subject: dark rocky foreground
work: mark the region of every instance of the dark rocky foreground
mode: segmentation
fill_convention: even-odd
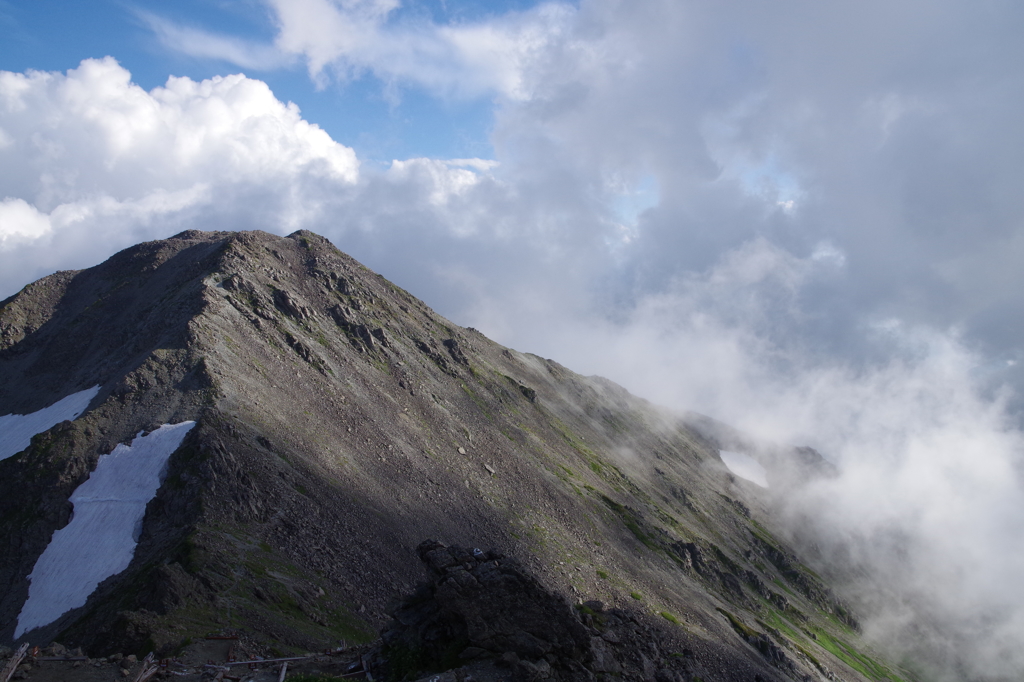
[[[416,551],[432,575],[393,609],[390,621],[375,644],[332,650],[287,661],[293,674],[331,679],[340,676],[396,682],[421,679],[436,682],[587,682],[621,680],[641,682],[686,682],[728,672],[731,678],[766,682],[775,678],[770,673],[718,652],[705,650],[700,641],[688,636],[676,625],[637,609],[606,608],[599,600],[570,605],[563,596],[547,588],[519,562],[496,551],[450,547],[428,539]],[[251,641],[238,631],[212,637],[154,665],[162,666],[151,676],[155,679],[211,679],[218,675],[250,679],[277,679],[283,662],[264,662]],[[58,643],[29,654],[12,678],[19,680],[84,682],[139,677],[147,666],[135,655],[118,653],[97,659],[86,658],[81,649],[70,650]],[[791,673],[794,668],[781,651],[772,663]],[[254,663],[228,667],[227,662],[250,660]],[[10,648],[0,651],[0,657],[12,655]]]
[[[91,386],[101,386],[86,413],[36,436],[26,450],[0,462],[0,644],[60,642],[91,657],[188,654],[211,633],[231,633],[248,654],[271,657],[371,644],[384,626],[386,647],[404,651],[408,670],[436,668],[450,657],[501,675],[657,677],[661,670],[705,680],[905,679],[905,673],[865,650],[852,612],[782,533],[772,510],[788,481],[827,473],[814,452],[774,449],[764,460],[778,477],[767,492],[731,475],[718,457],[718,447],[746,447],[725,430],[666,413],[599,377],[581,377],[554,361],[502,347],[473,329],[461,328],[313,234],[189,233],[136,246],[91,269],[45,277],[0,304],[0,415],[29,413]],[[85,604],[14,641],[13,632],[29,587],[28,576],[53,534],[71,519],[70,495],[92,473],[99,457],[142,431],[186,420],[197,422],[170,461],[161,489],[149,504],[131,565],[101,583]],[[492,558],[423,562],[417,549],[425,536],[461,547],[497,548]],[[426,579],[432,585],[397,612],[406,629],[390,625],[393,602]],[[448,637],[437,647],[423,637]]]
[[[632,680],[647,682],[679,682],[712,677],[709,667],[718,664],[714,651],[706,650],[677,625],[639,609],[607,608],[597,600],[570,605],[562,596],[548,589],[517,561],[498,552],[447,546],[428,540],[418,547],[418,554],[430,568],[433,580],[423,584],[393,611],[393,623],[382,632],[382,644],[372,658],[386,679],[398,680],[442,673],[437,682],[462,682],[469,677],[480,680],[592,682],[596,680]],[[729,662],[731,676],[754,680],[775,679],[760,667],[733,660]],[[776,663],[787,664],[784,653]]]

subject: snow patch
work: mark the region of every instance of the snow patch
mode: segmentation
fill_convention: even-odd
[[[159,488],[170,456],[179,446],[196,422],[188,421],[173,425],[165,425],[145,436],[138,434],[130,446],[118,445],[110,454],[102,455],[90,477],[75,490],[70,499],[74,506],[72,519],[68,525],[56,531],[28,577],[30,581],[29,594],[18,618],[15,638],[32,629],[51,623],[69,610],[82,606],[101,581],[124,570],[133,558],[146,507]]]
[[[768,487],[766,472],[765,468],[759,463],[748,455],[737,452],[721,450],[720,457],[730,471],[734,474],[759,486],[766,488]]]
[[[5,459],[27,448],[33,436],[46,431],[55,425],[66,420],[74,420],[82,413],[99,391],[100,385],[70,395],[47,407],[27,415],[8,414],[0,417],[0,460]]]

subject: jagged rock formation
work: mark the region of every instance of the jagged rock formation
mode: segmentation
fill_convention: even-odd
[[[663,619],[638,609],[606,608],[600,601],[590,600],[571,607],[561,595],[548,589],[520,563],[497,552],[446,546],[435,541],[424,541],[417,552],[432,573],[432,581],[424,583],[392,612],[393,623],[382,632],[383,642],[377,654],[382,672],[390,679],[405,679],[445,672],[457,679],[497,679],[590,682],[598,678],[671,682],[709,675],[699,661],[713,658],[714,651],[698,656],[691,647],[706,648],[708,644],[690,637]],[[733,658],[730,662],[731,674],[753,680],[771,679],[761,674],[763,667]],[[785,654],[776,650],[770,662],[794,671]]]
[[[549,655],[559,660],[580,660],[590,644],[587,632],[572,614],[566,600],[546,589],[513,560],[503,557],[500,552],[471,551],[455,546],[449,548],[435,541],[427,541],[418,546],[417,553],[439,579],[432,584],[425,584],[393,614],[398,626],[384,632],[385,645],[394,650],[419,651],[441,664],[449,652],[465,658],[511,653],[520,658],[538,660]]]
[[[101,583],[85,605],[24,636],[34,642],[58,641],[91,652],[170,651],[213,630],[243,630],[251,645],[271,653],[371,641],[388,619],[388,604],[427,576],[415,550],[424,536],[463,546],[491,547],[517,558],[567,604],[599,600],[610,607],[590,617],[637,624],[654,619],[693,652],[688,664],[704,680],[794,679],[832,674],[848,680],[896,675],[860,651],[853,614],[772,530],[771,514],[759,489],[729,474],[709,436],[603,379],[581,377],[555,362],[510,350],[443,319],[405,291],[369,271],[317,235],[301,231],[285,238],[259,232],[219,233],[186,232],[167,240],[138,245],[91,269],[48,276],[0,304],[0,414],[28,414],[93,385],[101,387],[84,415],[37,435],[27,449],[0,462],[0,643],[10,643],[34,565],[54,534],[71,518],[70,495],[116,445],[167,423],[197,422],[169,462],[162,486],[149,504],[131,565]]]

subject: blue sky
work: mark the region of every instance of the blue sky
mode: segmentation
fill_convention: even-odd
[[[369,73],[319,87],[310,80],[300,59],[272,68],[243,67],[225,59],[204,58],[181,53],[161,42],[145,18],[153,17],[247,41],[271,45],[276,32],[273,14],[258,2],[185,0],[172,3],[141,0],[137,2],[43,0],[28,2],[0,1],[0,24],[6,37],[0,44],[0,68],[11,71],[40,70],[63,71],[90,57],[113,56],[131,72],[133,80],[147,90],[164,84],[169,75],[188,76],[196,80],[242,71],[269,84],[279,99],[297,103],[305,119],[324,128],[334,139],[357,150],[364,159],[388,164],[392,159],[425,156],[446,158],[489,157],[493,154],[490,138],[494,100],[489,93],[468,97],[437,97],[415,85],[401,87],[398,92],[388,93],[383,82]],[[394,11],[391,21],[467,22],[527,7],[533,2],[409,2]]]

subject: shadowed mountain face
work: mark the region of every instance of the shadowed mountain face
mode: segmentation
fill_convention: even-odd
[[[212,631],[235,630],[269,654],[371,641],[400,600],[429,575],[415,550],[425,538],[513,557],[553,595],[572,605],[600,599],[625,623],[631,613],[667,628],[679,651],[660,651],[666,659],[685,650],[690,673],[707,680],[863,679],[896,678],[896,674],[859,651],[854,617],[777,536],[760,489],[731,475],[719,458],[717,436],[659,410],[604,379],[580,377],[553,361],[512,351],[442,318],[419,301],[307,231],[282,238],[264,233],[184,233],[169,240],[140,244],[87,271],[52,274],[0,304],[0,415],[33,413],[73,393],[98,385],[99,391],[83,415],[36,436],[26,450],[0,462],[0,643],[11,643],[30,585],[28,577],[51,538],[72,519],[71,496],[107,452],[165,424],[196,422],[169,460],[159,491],[148,504],[129,567],[101,582],[85,604],[20,638],[42,644],[54,639],[95,652],[155,649],[167,653]],[[597,673],[631,677],[622,669]]]

